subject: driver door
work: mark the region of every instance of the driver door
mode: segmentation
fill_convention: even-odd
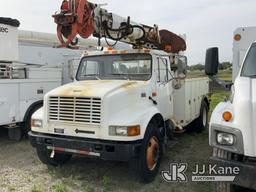
[[[157,79],[156,86],[157,93],[156,100],[158,104],[158,106],[157,104],[159,110],[162,114],[163,115],[165,120],[170,118],[172,111],[172,101],[171,94],[172,94],[170,85],[171,81],[169,81],[171,77],[170,72],[169,74],[170,68],[170,61],[168,57],[166,56],[157,56],[156,59],[157,64],[156,75],[156,81]]]

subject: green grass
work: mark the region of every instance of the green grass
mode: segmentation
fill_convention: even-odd
[[[45,190],[42,184],[34,184],[33,188],[32,188],[31,192],[44,192]]]
[[[84,192],[94,192],[95,191],[93,187],[89,184],[86,184],[84,187]]]
[[[221,70],[220,70],[218,74],[218,77],[223,80],[227,81],[231,81],[232,79],[232,71],[226,70],[225,71]],[[203,71],[189,71],[187,75],[188,78],[206,77],[205,72]]]
[[[228,70],[226,71],[219,71],[218,77],[223,80],[228,81],[232,81],[232,71]]]
[[[228,97],[230,93],[227,91],[217,91],[216,93],[215,91],[211,97],[210,113],[211,114],[214,109],[217,105],[219,103],[223,101],[227,98],[228,98]]]
[[[53,192],[67,192],[68,191],[66,186],[61,182],[59,182],[55,183],[53,186],[52,184],[52,188]]]

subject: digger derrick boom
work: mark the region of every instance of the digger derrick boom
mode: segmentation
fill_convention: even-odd
[[[87,38],[92,35],[95,37],[99,38],[99,45],[101,38],[105,38],[106,42],[109,44],[107,39],[112,39],[115,43],[113,45],[120,41],[126,43],[133,45],[134,48],[145,48],[163,50],[169,53],[176,53],[186,50],[186,43],[184,39],[177,35],[167,30],[159,30],[157,26],[152,27],[136,23],[130,20],[130,17],[124,18],[112,13],[109,13],[106,9],[102,9],[100,5],[91,3],[86,0],[63,0],[60,13],[53,15],[55,22],[57,25],[57,33],[61,44],[60,47],[76,48],[77,40],[76,36],[79,35],[83,38]]]

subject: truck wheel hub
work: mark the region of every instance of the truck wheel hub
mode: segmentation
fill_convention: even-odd
[[[157,139],[154,135],[149,141],[148,143],[147,150],[147,165],[150,171],[154,170],[157,164],[159,159],[160,151],[159,144]]]

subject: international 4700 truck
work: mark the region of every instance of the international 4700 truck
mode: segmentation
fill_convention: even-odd
[[[58,25],[58,34],[63,47],[69,47],[74,48],[76,32],[86,38],[90,33],[99,38],[104,37],[112,40],[125,42],[133,46],[134,50],[107,50],[92,52],[87,52],[82,55],[75,82],[55,89],[45,95],[43,107],[34,113],[32,120],[32,130],[29,134],[31,143],[36,149],[39,158],[44,164],[56,166],[66,162],[75,154],[94,156],[104,160],[128,161],[133,171],[145,182],[151,182],[157,174],[167,143],[173,132],[183,132],[187,125],[194,122],[196,130],[201,131],[207,127],[207,120],[209,105],[208,95],[209,89],[209,78],[200,78],[190,79],[186,78],[187,58],[183,55],[186,48],[185,39],[166,30],[159,31],[157,26],[152,27],[132,22],[129,17],[126,19],[108,12],[97,5],[82,1],[68,1],[64,0],[61,9],[61,13],[55,16],[55,21]],[[87,19],[83,24],[84,18],[85,14]]]

